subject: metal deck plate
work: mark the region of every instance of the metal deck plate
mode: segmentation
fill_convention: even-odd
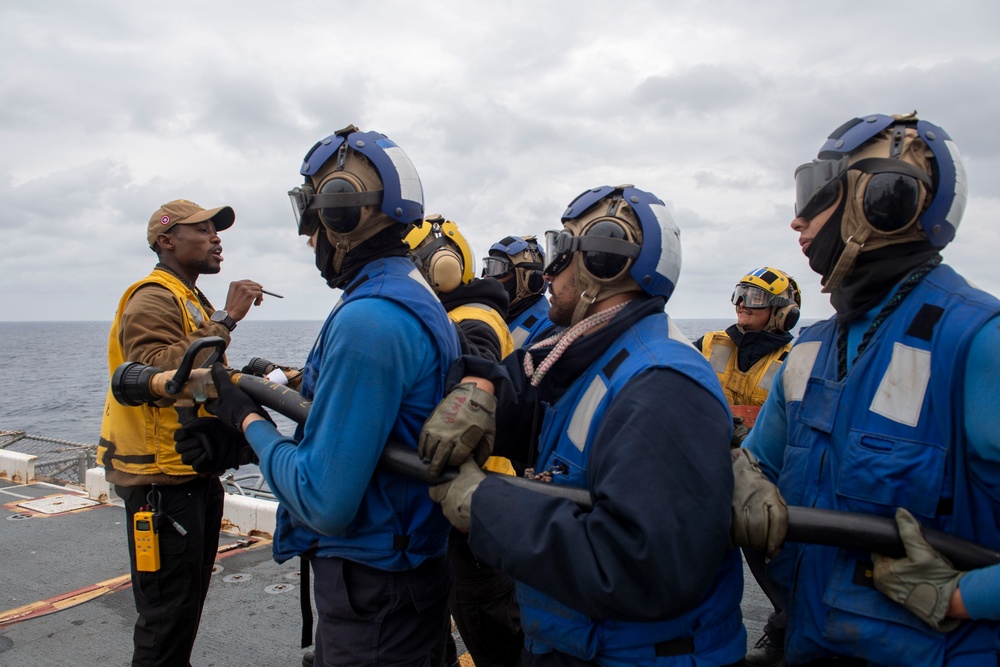
[[[33,500],[17,503],[17,506],[24,509],[48,515],[57,514],[99,505],[99,502],[84,497],[72,495],[55,495]]]

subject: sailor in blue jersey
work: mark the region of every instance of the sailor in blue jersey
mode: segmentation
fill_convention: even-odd
[[[304,368],[302,394],[313,401],[309,417],[293,438],[284,437],[222,373],[216,411],[243,429],[259,457],[261,470],[280,503],[274,550],[278,562],[306,553],[312,560],[318,621],[313,662],[318,665],[440,665],[447,624],[448,571],[445,552],[450,525],[427,496],[426,485],[375,467],[386,441],[391,438],[415,449],[421,425],[443,396],[447,370],[460,353],[458,336],[442,305],[408,257],[403,235],[423,217],[422,189],[415,170],[403,152],[384,135],[350,126],[319,142],[307,153],[301,170],[306,182],[290,192],[301,235],[309,236],[319,270],[331,288],[343,289],[343,296],[326,320]]]
[[[528,348],[544,332],[557,331],[559,327],[554,327],[548,317],[549,304],[545,297],[545,284],[542,271],[544,267],[544,254],[535,237],[508,236],[492,245],[487,257],[483,258],[483,277],[494,277],[506,288],[509,298],[507,321],[516,348]]]
[[[516,579],[525,637],[524,665],[741,665],[747,638],[741,619],[742,573],[739,551],[729,547],[729,513],[733,484],[728,453],[732,419],[711,366],[672,324],[663,309],[681,270],[679,232],[660,198],[626,184],[593,188],[576,197],[564,214],[562,231],[547,233],[550,318],[566,332],[508,356],[500,367],[464,356],[451,374],[498,396],[496,454],[532,461],[536,479],[589,488],[593,509],[484,478],[472,460],[464,462],[455,481],[432,487],[431,494],[455,526],[469,532],[469,543],[475,555]],[[436,427],[435,439],[448,441],[450,435],[432,416],[421,437]]]
[[[768,571],[785,589],[788,617],[785,652],[788,665],[997,665],[1000,648],[1000,566],[961,573],[924,541],[919,526],[932,527],[996,549],[1000,548],[1000,374],[1000,300],[973,287],[941,260],[940,250],[954,237],[966,202],[966,178],[959,153],[946,131],[913,115],[873,115],[851,120],[833,132],[815,160],[796,169],[796,217],[792,224],[812,269],[820,274],[838,315],[801,331],[744,446],[753,456],[737,456],[736,468],[755,458],[789,504],[895,517],[908,555],[898,559],[821,545],[785,544]],[[733,519],[748,518],[733,530],[775,550],[785,528],[779,498],[745,467],[738,473]],[[769,498],[770,508],[752,500],[739,507],[741,478],[758,488],[753,498]]]

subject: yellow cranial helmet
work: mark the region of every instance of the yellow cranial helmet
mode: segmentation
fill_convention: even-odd
[[[748,308],[772,308],[772,315],[765,330],[772,331],[789,331],[797,324],[800,315],[801,295],[794,278],[782,271],[771,267],[763,267],[750,271],[740,279],[731,297],[732,303],[737,306],[741,304]]]
[[[425,277],[436,292],[447,293],[473,280],[475,267],[471,248],[455,223],[438,214],[433,214],[428,216],[408,233],[404,240],[411,250],[411,255],[421,268]]]

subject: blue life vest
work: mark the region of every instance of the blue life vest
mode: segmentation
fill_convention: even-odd
[[[283,506],[279,505],[273,551],[278,563],[308,551],[318,557],[341,557],[385,570],[399,571],[414,568],[426,559],[444,555],[450,526],[437,505],[429,498],[426,484],[376,468],[354,520],[347,530],[336,536],[323,535],[296,521]],[[436,345],[439,373],[435,401],[441,400],[450,364],[461,355],[456,329],[441,304],[408,258],[392,257],[370,262],[345,289],[343,297],[328,317],[307,360],[303,373],[302,396],[312,399],[321,362],[325,335],[343,305],[359,299],[372,298],[387,299],[405,308],[421,321]],[[397,417],[389,436],[415,450],[422,423],[406,423]],[[301,437],[301,425],[296,436]]]
[[[678,617],[658,622],[595,620],[564,605],[539,590],[517,583],[517,589],[526,644],[534,654],[554,650],[604,665],[635,664],[640,655],[653,656],[652,645],[680,638],[692,638],[698,664],[730,664],[744,657],[746,638],[740,607],[742,591],[742,566],[739,550],[730,550],[723,560],[714,583],[696,608]],[[722,406],[726,406],[718,381],[709,364],[670,323],[665,312],[643,318],[625,332],[584,372],[555,404],[547,407],[539,440],[540,446],[537,471],[553,471],[553,483],[588,487],[587,468],[592,441],[610,404],[630,379],[649,368],[669,368],[687,376],[712,393]],[[656,664],[691,664],[692,654],[659,659]]]
[[[509,330],[514,341],[515,349],[527,347],[534,342],[535,335],[552,325],[548,318],[549,306],[548,302],[543,295],[532,305],[508,323]]]
[[[949,267],[942,265],[925,277],[882,324],[841,382],[837,378],[837,326],[834,318],[803,330],[785,363],[781,380],[789,429],[778,485],[788,504],[891,516],[899,506],[907,509],[923,524],[994,548],[1000,548],[1000,464],[983,460],[966,441],[962,398],[967,355],[972,339],[985,322],[1000,313],[1000,301],[970,286]],[[832,654],[864,658],[877,665],[994,665],[1000,648],[1000,622],[967,620],[950,633],[938,633],[872,586],[870,553],[818,545],[786,543],[768,571],[786,589],[789,626],[786,635],[786,656],[793,664]]]

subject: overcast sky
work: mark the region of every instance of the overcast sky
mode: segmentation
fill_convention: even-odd
[[[479,258],[502,236],[536,234],[555,228],[566,205],[585,188],[630,182],[663,198],[681,227],[683,269],[667,311],[678,318],[731,317],[731,287],[751,268],[768,264],[791,272],[803,286],[805,318],[825,317],[833,312],[791,231],[794,167],[812,158],[830,131],[856,115],[913,111],[947,129],[963,153],[970,178],[970,201],[956,240],[943,252],[946,262],[992,294],[1000,294],[1000,7],[996,0],[947,3],[926,1],[614,2],[589,0],[504,2],[176,1],[162,3],[50,0],[3,2],[0,13],[0,320],[111,320],[124,287],[147,273],[156,259],[145,243],[145,223],[161,202],[188,198],[207,208],[228,203],[237,211],[236,225],[222,234],[225,259],[221,275],[201,277],[198,284],[220,308],[230,279],[253,278],[286,298],[268,300],[248,316],[261,319],[323,319],[340,293],[326,287],[302,238],[297,237],[286,192],[299,183],[301,159],[314,142],[351,123],[389,135],[410,156],[423,181],[427,211],[456,220]]]

